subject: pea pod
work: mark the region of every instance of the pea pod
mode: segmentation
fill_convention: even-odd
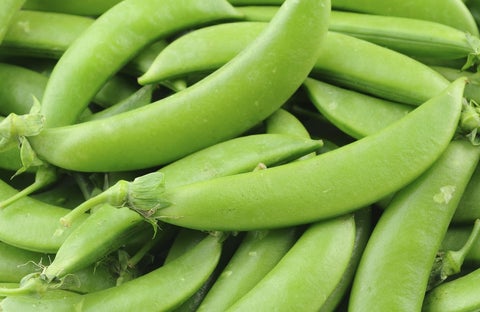
[[[71,124],[75,122],[79,115],[86,107],[95,94],[110,76],[114,74],[137,53],[146,46],[156,40],[184,29],[204,23],[222,19],[237,18],[238,14],[225,0],[210,1],[208,7],[202,2],[186,0],[181,2],[177,1],[133,0],[127,0],[119,3],[97,18],[91,26],[74,41],[56,64],[45,90],[41,112],[45,115],[47,128]]]
[[[348,264],[353,248],[355,236],[355,224],[352,214],[327,221],[317,223],[309,226],[293,246],[274,268],[254,287],[225,311],[250,311],[254,309],[265,311],[290,311],[294,310],[311,311],[317,311],[324,304],[326,299],[336,286]]]
[[[81,34],[94,22],[94,18],[73,15],[56,13],[21,10],[13,17],[11,26],[5,35],[4,41],[0,47],[0,54],[7,55],[34,57],[58,59],[76,38]]]
[[[464,223],[471,222],[476,219],[480,218],[479,192],[480,188],[480,166],[478,166],[471,179],[454,214],[453,221],[456,223]]]
[[[291,163],[273,168],[200,182],[168,190],[163,193],[153,194],[164,207],[157,210],[153,217],[164,222],[198,229],[239,230],[280,227],[311,222],[356,210],[402,188],[419,176],[437,159],[446,148],[456,129],[462,105],[462,98],[465,80],[460,79],[453,83],[436,97],[428,101],[397,122],[377,133],[332,151],[304,161]],[[348,172],[347,176],[340,178],[341,172]],[[314,206],[319,202],[323,203],[321,207]],[[300,215],[296,210],[303,211]]]
[[[92,16],[98,16],[104,13],[115,5],[122,1],[120,0],[75,0],[71,0],[59,2],[55,0],[26,0],[23,9],[35,10],[42,11],[81,15]]]
[[[405,116],[414,109],[412,106],[389,101],[378,98],[354,91],[332,85],[313,78],[307,78],[303,85],[311,101],[321,114],[337,127],[354,138],[359,139],[379,131],[389,125]]]
[[[69,210],[61,207],[47,204],[29,197],[24,197],[13,203],[9,206],[0,210],[0,240],[13,246],[37,252],[51,253],[55,253],[68,235],[81,223],[84,221],[87,216],[79,216],[69,229],[64,230],[63,235],[53,236],[58,228],[58,219],[67,213]],[[0,198],[9,198],[18,192],[4,182],[0,180]]]
[[[0,11],[0,43],[3,41],[5,34],[9,28],[14,15],[19,11],[23,4],[24,4],[25,0],[5,0],[1,2]]]
[[[351,36],[329,31],[319,57],[309,76],[334,84],[402,103],[413,105],[418,105],[437,94],[448,85],[448,80],[429,67],[405,55],[369,42]],[[201,71],[208,72],[226,63],[244,48],[246,43],[262,31],[262,22],[237,22],[210,26],[188,33],[170,44],[157,56],[149,70],[138,81],[143,84],[183,76]],[[355,58],[362,59],[362,62],[352,61],[351,51],[355,51]],[[194,46],[196,53],[191,53]],[[390,74],[395,71],[395,75]]]
[[[416,180],[395,194],[388,207],[382,214],[372,233],[362,256],[353,284],[348,307],[353,311],[366,311],[391,309],[401,311],[420,311],[436,254],[463,192],[480,156],[480,149],[465,140],[453,140],[436,163]],[[384,291],[390,287],[395,287],[396,291],[388,294]]]
[[[462,68],[467,69],[478,62],[480,42],[477,37],[452,27],[439,23],[412,18],[376,15],[371,14],[348,12],[333,10],[331,14],[331,19],[329,30],[342,33],[374,43],[402,53],[415,58],[427,57],[432,60],[438,59],[439,61],[463,59],[469,59]],[[253,21],[263,21],[268,22],[278,9],[274,6],[245,6],[237,9],[244,14],[246,20]]]
[[[477,311],[480,307],[480,302],[478,294],[478,286],[480,283],[480,268],[463,276],[444,283],[438,286],[426,294],[422,307],[422,311],[449,312],[456,312]]]
[[[307,75],[317,57],[328,24],[329,8],[329,1],[303,1],[299,3],[286,2],[284,7],[272,21],[270,25],[258,40],[234,60],[202,81],[180,92],[140,109],[98,121],[87,122],[73,126],[44,129],[37,137],[30,137],[32,146],[40,157],[59,167],[80,171],[114,171],[144,168],[171,162],[193,152],[214,144],[240,135],[267,117],[282,105],[300,85]],[[285,52],[276,54],[272,57],[271,50]],[[112,155],[118,155],[113,162]],[[303,23],[296,23],[297,19]]]
[[[471,234],[472,230],[472,225],[451,225],[446,233],[441,246],[441,250],[460,250],[465,244],[468,240]],[[480,263],[480,240],[478,239],[474,241],[473,245],[467,253],[465,257],[465,264],[471,267],[477,267]]]

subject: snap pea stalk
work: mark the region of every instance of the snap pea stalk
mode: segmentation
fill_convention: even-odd
[[[433,289],[427,293],[424,299],[422,307],[422,311],[427,312],[458,312],[477,311],[480,307],[480,298],[478,295],[478,286],[480,283],[480,269],[473,270],[474,271],[450,281],[444,283]]]
[[[152,173],[137,178],[130,183],[124,180],[119,182],[103,192],[81,204],[61,218],[61,223],[68,227],[77,218],[92,208],[106,201],[116,205],[121,205],[127,197],[134,201],[141,192],[149,192],[154,189],[161,190],[165,187],[173,188],[192,183],[210,179],[216,177],[251,171],[260,163],[266,166],[271,166],[289,161],[311,152],[321,147],[321,141],[297,138],[289,135],[271,134],[260,134],[236,138],[208,147],[161,168],[161,172]],[[163,181],[165,175],[167,180]]]
[[[0,5],[0,44],[3,41],[5,34],[8,30],[11,24],[12,20],[15,15],[20,9],[26,0],[3,0]]]
[[[480,219],[477,219],[469,236],[463,246],[456,250],[446,250],[444,249],[437,253],[428,284],[427,290],[431,289],[445,281],[448,277],[461,272],[462,266],[468,254],[476,244],[480,236]]]
[[[108,79],[120,69],[143,48],[154,41],[190,27],[217,20],[238,18],[239,14],[226,1],[220,0],[206,3],[188,0],[179,1],[137,0],[127,0],[119,3],[97,18],[89,28],[85,31],[72,43],[59,60],[55,66],[46,87],[42,104],[42,113],[46,119],[45,123],[46,127],[56,127],[75,123],[79,115],[87,106],[95,94]]]
[[[440,23],[411,18],[376,15],[363,13],[345,12],[335,10],[331,11],[331,20],[329,30],[342,33],[374,43],[405,54],[415,58],[427,57],[432,60],[454,60],[468,58],[462,69],[469,68],[477,63],[480,53],[480,41],[477,36]],[[276,11],[277,7],[273,6],[245,6],[237,9],[245,15],[245,20],[254,21],[269,21]]]
[[[66,214],[70,210],[58,206],[47,204],[29,197],[23,197],[4,209],[0,209],[0,240],[11,245],[28,250],[47,253],[55,253],[68,235],[80,224],[85,220],[87,216],[79,216],[68,230],[66,228],[62,235],[54,236],[58,228],[58,219]],[[3,181],[0,181],[0,198],[7,198],[12,196],[18,192]]]
[[[438,160],[417,179],[396,193],[388,207],[381,215],[373,230],[358,266],[349,300],[349,310],[354,311],[391,310],[406,311],[420,311],[435,257],[461,196],[480,158],[480,149],[466,140],[453,140]],[[395,287],[395,292],[389,293],[384,291],[390,287]]]
[[[68,0],[60,2],[56,0],[26,0],[23,9],[42,11],[63,13],[70,14],[90,16],[97,16],[101,15],[118,3],[122,0]]]
[[[310,73],[311,77],[390,100],[412,105],[418,105],[436,95],[448,85],[448,80],[429,67],[405,55],[358,38],[335,32],[329,31],[318,58]],[[177,39],[164,49],[157,57],[150,68],[138,81],[142,84],[178,77],[183,77],[200,71],[208,72],[226,63],[244,48],[249,39],[254,37],[262,31],[262,22],[236,22],[215,25],[191,32]],[[348,61],[351,57],[351,51],[355,51],[355,57],[363,62]],[[195,55],[191,52],[195,46]],[[397,75],[390,75],[393,71]],[[416,88],[419,84],[423,88]]]
[[[166,189],[164,193],[152,194],[162,206],[151,216],[163,222],[199,229],[238,230],[280,227],[311,222],[356,210],[400,189],[422,174],[443,152],[454,135],[459,119],[462,105],[462,97],[465,81],[457,80],[440,94],[423,104],[400,120],[379,132],[347,145],[304,161],[291,163],[259,171],[218,178],[171,189]],[[348,178],[339,179],[339,172],[348,172]],[[314,205],[321,202],[321,207]],[[147,210],[153,207],[147,205]]]
[[[40,136],[30,138],[33,147],[40,157],[57,166],[82,171],[114,171],[149,167],[171,162],[193,152],[214,144],[240,135],[267,117],[282,105],[295,91],[307,75],[317,58],[328,24],[329,4],[327,0],[296,3],[286,2],[284,7],[261,36],[231,62],[208,77],[188,88],[171,96],[142,108],[99,121],[93,121],[72,126],[44,129]],[[111,155],[121,155],[113,163]],[[270,51],[283,51],[273,55]]]
[[[358,92],[339,87],[311,78],[307,78],[303,85],[311,101],[321,114],[337,127],[347,134],[357,139],[364,137],[377,132],[405,116],[413,110],[414,106],[389,101]]]
[[[353,249],[355,237],[355,223],[352,215],[347,215],[310,225],[291,248],[274,268],[246,294],[225,311],[250,311],[255,308],[264,311],[290,311],[298,309],[304,311],[317,311],[325,302],[340,280],[349,263]]]
[[[21,10],[13,17],[11,26],[5,35],[4,41],[0,47],[0,55],[6,55],[25,56],[30,57],[58,59],[77,37],[85,31],[95,20],[89,17],[66,14]]]
[[[461,225],[452,224],[449,228],[442,242],[440,250],[461,250],[466,245],[470,245],[469,241],[475,234],[476,229],[470,224],[469,225],[465,224]],[[471,247],[466,254],[464,260],[465,264],[470,267],[476,267],[480,262],[480,239],[473,240],[473,242]],[[479,222],[475,221],[475,225]]]

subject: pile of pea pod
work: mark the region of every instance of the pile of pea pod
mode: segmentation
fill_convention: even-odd
[[[480,1],[476,0],[27,0],[1,0],[0,5],[0,311],[206,311],[382,311],[480,311],[480,73]]]

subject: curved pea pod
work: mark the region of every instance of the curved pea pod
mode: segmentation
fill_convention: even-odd
[[[3,0],[0,5],[0,44],[3,41],[5,34],[8,30],[11,24],[12,20],[15,15],[20,9],[26,0]]]
[[[430,67],[405,55],[370,42],[337,32],[329,31],[327,35],[319,56],[310,73],[311,77],[390,100],[412,105],[418,105],[436,95],[448,85],[448,80]],[[234,22],[207,27],[193,31],[179,38],[164,49],[156,58],[147,72],[138,79],[140,83],[159,81],[170,78],[183,76],[201,71],[208,72],[214,68],[226,63],[244,48],[248,39],[254,37],[254,32],[258,35],[266,24],[261,22]],[[355,59],[362,59],[362,63],[351,59],[351,51],[355,51]],[[196,53],[192,52],[194,46]]]
[[[59,167],[80,171],[110,171],[145,168],[168,163],[208,146],[240,135],[267,117],[282,105],[295,92],[307,75],[317,58],[328,23],[329,9],[329,0],[317,1],[287,2],[262,35],[231,62],[197,84],[164,99],[133,111],[98,121],[87,122],[71,126],[45,129],[37,136],[29,138],[33,147],[40,157]],[[118,155],[114,162],[111,155]],[[273,55],[271,51],[282,51]]]
[[[335,288],[347,266],[352,254],[355,237],[355,223],[352,215],[348,215],[310,225],[291,248],[274,268],[246,294],[225,311],[251,311],[255,309],[265,311],[290,311],[294,310],[311,311],[317,311],[322,306],[329,295]]]
[[[468,59],[462,69],[468,68],[478,62],[480,42],[477,36],[440,23],[413,18],[357,13],[332,10],[329,30],[342,33],[374,43],[416,58],[428,57],[431,61],[436,60],[440,61],[451,60]],[[237,9],[244,14],[246,20],[253,21],[269,21],[276,11],[277,7],[273,6],[245,6]]]
[[[435,258],[462,194],[478,162],[480,155],[480,149],[465,140],[453,140],[439,159],[421,176],[396,194],[376,224],[370,237],[359,264],[349,300],[349,310],[354,311],[390,310],[407,311],[419,311],[427,288]],[[395,288],[394,292],[384,292],[390,288]]]
[[[0,55],[8,55],[34,57],[58,59],[76,38],[80,36],[95,20],[89,17],[47,12],[21,10],[13,17],[11,26],[5,35],[4,41],[0,47]]]
[[[33,97],[40,99],[42,98],[43,94],[48,78],[43,75],[24,67],[6,63],[0,63],[0,78],[2,82],[2,87],[0,90],[0,100],[2,104],[0,106],[0,114],[5,115],[5,116],[11,113],[21,114],[25,114],[29,112],[33,103]]]
[[[332,0],[332,7],[341,10],[352,11],[382,15],[405,17],[421,19],[442,23],[472,34],[478,37],[479,33],[478,28],[472,15],[465,4],[460,0],[446,0],[441,2],[434,0],[407,0],[398,0],[386,2],[379,0]]]
[[[415,108],[413,106],[389,101],[361,93],[332,85],[313,78],[307,78],[303,85],[311,101],[322,115],[333,124],[347,134],[357,139],[364,137],[377,132],[400,119],[404,117]]]
[[[83,15],[88,16],[97,16],[101,15],[118,3],[122,0],[89,0],[85,1],[79,0],[71,0],[59,2],[55,0],[26,0],[22,8],[24,9],[40,11],[53,12],[69,14]]]
[[[453,223],[465,223],[474,221],[476,219],[480,218],[480,166],[478,166],[471,178],[456,210],[453,219]]]
[[[72,224],[71,228],[65,230],[63,234],[58,236],[54,235],[58,227],[58,219],[71,210],[61,207],[47,204],[29,197],[24,197],[13,203],[4,209],[0,209],[0,240],[11,245],[28,250],[47,253],[55,253],[68,235],[87,217],[82,215]],[[0,180],[0,198],[9,198],[18,192],[4,182]]]
[[[446,282],[438,286],[427,293],[424,299],[422,307],[422,311],[449,312],[458,312],[477,311],[480,307],[480,297],[478,297],[480,281],[480,269],[476,270],[456,279]]]
[[[80,114],[107,79],[119,70],[143,48],[154,41],[190,27],[217,20],[238,18],[238,13],[225,0],[209,1],[208,5],[195,1],[187,0],[183,1],[127,0],[119,3],[97,18],[87,30],[70,45],[54,67],[45,91],[42,108],[42,113],[46,118],[46,126],[50,127],[66,125],[74,123]]]
[[[304,161],[294,162],[265,170],[214,179],[168,190],[163,193],[154,194],[163,204],[163,208],[159,207],[153,216],[161,221],[198,229],[241,230],[280,227],[311,222],[356,210],[400,189],[415,179],[431,166],[447,147],[454,134],[460,117],[465,80],[461,79],[453,83],[436,97],[426,102],[403,118],[379,132],[347,145]]]
[[[222,272],[216,280],[200,305],[197,311],[225,311],[231,305],[246,294],[251,289],[269,272],[274,268],[293,245],[297,237],[297,230],[293,228],[286,229],[254,231],[248,232],[243,239],[240,245]]]
[[[79,303],[83,295],[70,291],[62,290],[52,290],[47,292],[42,296],[22,296],[8,297],[0,301],[0,308],[5,312],[9,311],[13,312],[16,311],[55,311],[60,312],[64,311],[67,312],[72,311],[72,307]]]

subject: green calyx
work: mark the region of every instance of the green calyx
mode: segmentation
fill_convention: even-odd
[[[461,114],[459,127],[461,132],[469,139],[472,144],[476,145],[480,145],[480,139],[478,135],[480,127],[480,105],[472,100],[467,102],[465,99],[463,106],[462,114]]]
[[[468,54],[466,63],[463,65],[462,70],[465,70],[479,63],[480,57],[480,39],[476,36],[466,33],[466,40],[472,51]]]

